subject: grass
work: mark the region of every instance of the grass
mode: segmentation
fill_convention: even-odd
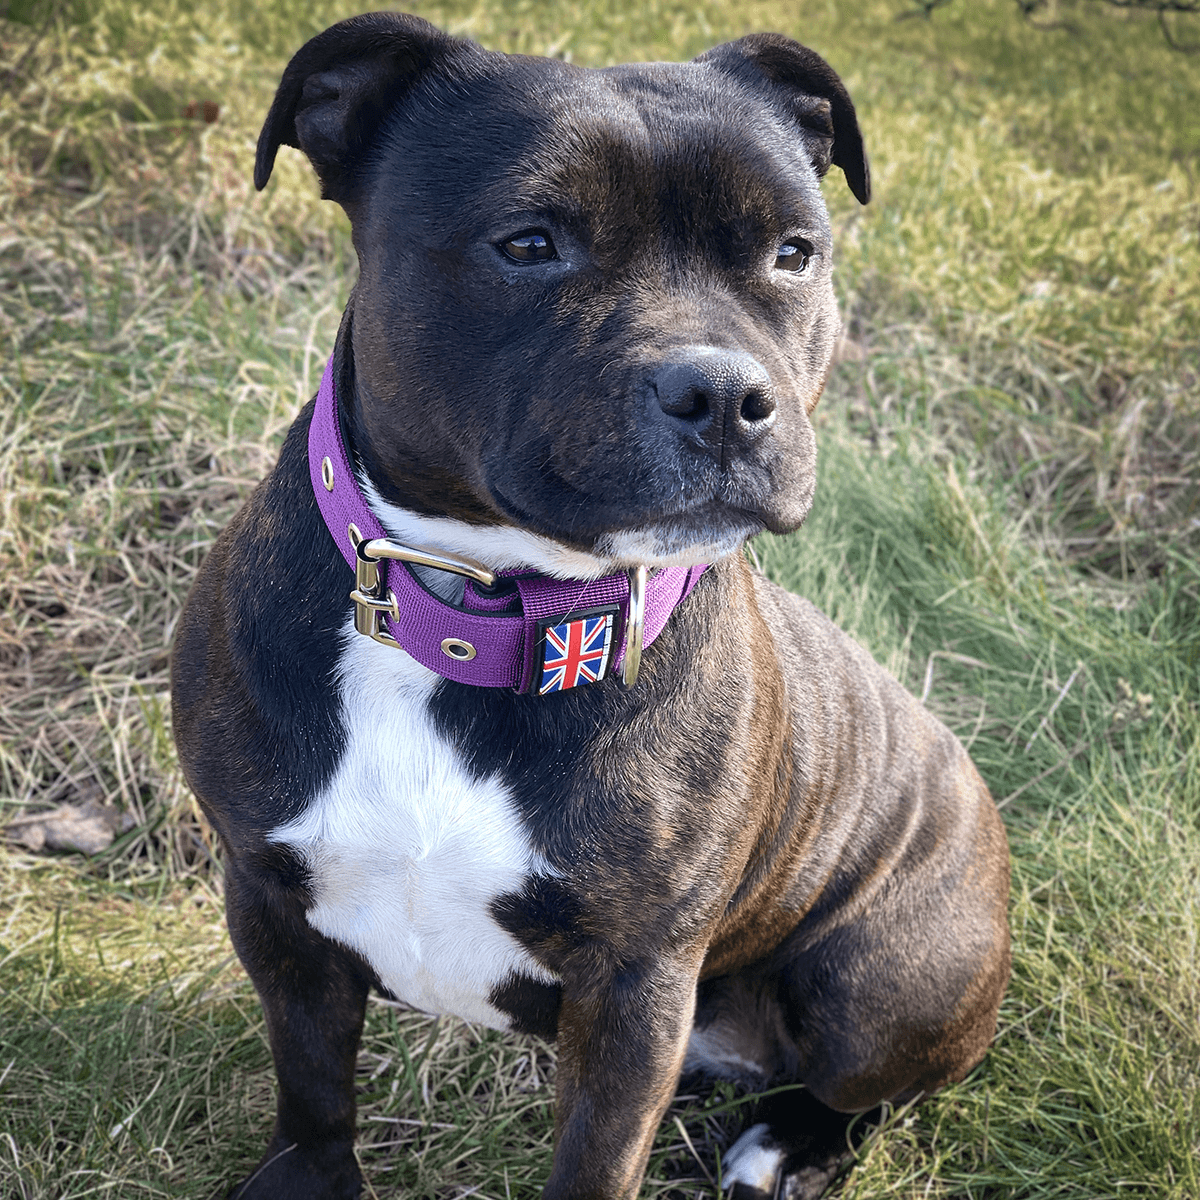
[[[848,341],[820,411],[821,477],[815,513],[800,534],[755,546],[766,570],[822,605],[961,734],[1002,806],[1014,852],[1014,975],[995,1048],[973,1076],[869,1138],[843,1197],[1200,1197],[1200,969],[1200,471],[1200,68],[1165,45],[1151,20],[1062,2],[1060,29],[1033,29],[1003,0],[946,6],[928,20],[894,20],[903,4],[651,3],[460,2],[420,7],[434,21],[500,49],[569,55],[580,63],[686,56],[751,29],[781,28],[823,51],[849,82],[871,149],[877,196],[865,211],[830,177]],[[271,1121],[272,1083],[260,1011],[223,932],[219,851],[179,776],[170,739],[165,651],[187,586],[214,535],[269,466],[292,415],[313,390],[354,271],[344,218],[322,202],[300,157],[287,150],[262,197],[248,183],[255,138],[283,62],[305,37],[353,9],[335,4],[42,3],[11,0],[0,14],[0,821],[65,802],[104,801],[133,815],[134,827],[96,858],[0,850],[0,1196],[207,1196],[259,1153]],[[374,1004],[361,1054],[361,1156],[375,1196],[527,1196],[547,1176],[554,1049]],[[721,1090],[679,1101],[662,1128],[644,1195],[713,1197],[720,1152],[746,1117],[746,1101]]]

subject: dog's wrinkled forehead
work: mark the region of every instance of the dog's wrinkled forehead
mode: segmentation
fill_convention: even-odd
[[[653,64],[588,71],[554,60],[502,55],[445,34],[417,17],[377,12],[339,23],[306,43],[287,66],[259,140],[255,169],[255,186],[266,186],[280,145],[298,146],[308,156],[321,180],[324,195],[343,204],[354,218],[360,201],[374,191],[375,167],[388,158],[387,143],[408,129],[402,148],[412,155],[411,172],[440,183],[470,180],[472,169],[562,152],[564,148],[583,156],[622,145],[629,159],[615,169],[638,170],[633,152],[638,145],[653,163],[656,150],[705,128],[713,152],[729,141],[750,139],[765,147],[764,126],[774,120],[818,178],[833,165],[840,166],[854,195],[865,204],[870,194],[869,171],[853,105],[837,74],[815,52],[779,34],[752,35],[718,47],[687,64]],[[697,153],[707,143],[691,139]]]
[[[466,88],[456,79],[432,73],[385,125],[374,161],[387,186],[370,190],[385,206],[407,200],[431,216],[477,228],[523,216],[552,215],[589,242],[596,237],[613,244],[596,248],[618,254],[622,241],[634,247],[640,228],[694,238],[715,222],[730,242],[785,231],[820,236],[826,223],[810,148],[778,112],[705,64],[648,64],[590,71],[551,61],[496,58],[495,71],[477,74]]]

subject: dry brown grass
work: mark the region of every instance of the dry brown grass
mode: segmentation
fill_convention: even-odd
[[[216,531],[272,464],[278,443],[332,333],[348,263],[311,191],[276,207],[256,203],[243,171],[250,124],[173,120],[114,121],[96,93],[130,103],[132,64],[103,62],[85,84],[69,29],[56,29],[40,39],[12,25],[1,27],[6,58],[26,64],[4,97],[0,218],[0,332],[7,364],[0,374],[0,485],[4,527],[0,548],[0,787],[11,812],[98,799],[133,814],[137,828],[117,849],[124,862],[173,872],[211,866],[212,840],[175,768],[168,717],[167,656],[174,621],[191,579]],[[282,218],[307,222],[310,234],[301,254],[281,255],[270,227]]]

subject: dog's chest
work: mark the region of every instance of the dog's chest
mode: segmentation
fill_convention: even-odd
[[[479,779],[469,774],[456,751],[434,728],[427,705],[438,678],[404,654],[348,632],[338,668],[340,699],[348,740],[332,780],[298,818],[275,829],[270,838],[298,850],[310,868],[313,903],[306,916],[313,928],[361,953],[393,995],[420,1009],[507,1029],[510,1020],[488,999],[494,989],[518,974],[547,984],[555,982],[493,918],[489,907],[498,895],[519,890],[528,874],[550,870],[525,836],[508,790],[498,777]]]

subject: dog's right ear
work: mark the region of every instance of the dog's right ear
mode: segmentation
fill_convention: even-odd
[[[260,191],[270,178],[280,144],[300,148],[310,160],[320,180],[324,197],[345,204],[354,200],[360,180],[363,155],[372,142],[381,121],[424,73],[458,53],[482,53],[474,43],[449,36],[416,16],[387,12],[368,14],[342,21],[312,39],[295,54],[286,68],[258,141],[254,175],[255,187]]]

